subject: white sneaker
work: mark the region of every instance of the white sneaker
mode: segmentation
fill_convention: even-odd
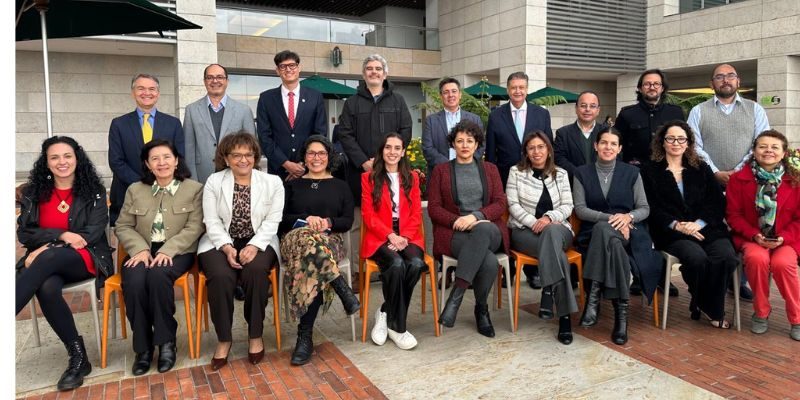
[[[408,331],[401,333],[388,329],[388,336],[400,349],[405,350],[409,350],[417,346],[417,341],[413,335]]]
[[[386,341],[388,333],[387,322],[387,313],[381,312],[380,308],[376,311],[375,318],[375,323],[373,328],[371,332],[371,338],[373,342],[377,345],[382,346]]]

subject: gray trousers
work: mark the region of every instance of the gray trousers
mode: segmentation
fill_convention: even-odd
[[[541,233],[535,234],[530,228],[513,228],[511,234],[511,247],[526,254],[537,258],[539,262],[539,272],[544,288],[550,286],[559,316],[564,316],[578,311],[578,306],[575,299],[570,279],[570,266],[564,251],[567,249],[573,238],[571,231],[562,224],[549,224]]]
[[[458,266],[455,272],[456,277],[468,282],[472,285],[477,304],[486,305],[491,286],[496,278],[499,264],[494,252],[502,245],[502,237],[496,225],[490,222],[484,222],[476,225],[472,230],[467,232],[455,231],[451,243],[452,255],[458,259]]]
[[[594,224],[584,264],[583,278],[600,282],[603,289],[603,298],[629,300],[629,284],[631,277],[631,269],[629,257],[626,248],[630,242],[624,239],[621,233],[613,228],[606,220]]]

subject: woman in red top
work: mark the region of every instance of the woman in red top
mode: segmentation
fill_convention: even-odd
[[[727,206],[726,219],[733,233],[734,245],[742,252],[745,271],[754,293],[751,332],[758,334],[766,333],[768,326],[768,318],[771,312],[769,297],[770,273],[786,303],[786,313],[791,325],[790,338],[800,341],[800,281],[797,270],[800,251],[800,181],[799,160],[794,156],[790,161],[787,156],[788,141],[783,134],[774,130],[768,130],[761,133],[754,141],[751,160],[744,168],[731,176],[727,189]]]
[[[99,274],[100,282],[111,273],[111,251],[104,231],[108,221],[106,193],[93,165],[84,151],[73,138],[62,136],[55,136],[44,141],[40,155],[35,162],[23,191],[21,202],[21,213],[18,219],[17,238],[28,251],[17,263],[16,294],[16,314],[20,312],[36,294],[43,314],[68,351],[69,357],[68,367],[57,383],[58,390],[70,390],[82,386],[83,378],[92,371],[82,338],[77,332],[71,311],[61,294],[64,285],[89,279]]]
[[[373,259],[378,265],[381,273],[384,303],[377,311],[375,325],[371,332],[373,343],[383,346],[388,336],[400,349],[407,350],[416,346],[417,341],[406,328],[407,312],[414,289],[425,266],[421,225],[421,200],[418,176],[411,170],[405,156],[405,148],[401,135],[388,132],[377,152],[372,170],[362,174],[362,196],[361,207],[363,223],[366,229],[361,248],[361,257]]]

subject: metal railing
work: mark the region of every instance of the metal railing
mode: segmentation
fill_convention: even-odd
[[[744,0],[680,0],[679,5],[679,13],[686,13],[704,9],[719,6],[746,1]]]

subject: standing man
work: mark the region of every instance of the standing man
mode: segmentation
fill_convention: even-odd
[[[450,147],[447,136],[452,128],[460,121],[467,120],[475,123],[483,129],[483,125],[479,115],[460,109],[461,91],[460,83],[457,79],[449,77],[443,79],[438,83],[443,106],[442,110],[427,117],[422,136],[422,148],[428,169],[427,173],[430,177],[433,168],[438,164],[447,162],[455,158],[455,150]],[[481,158],[484,149],[483,146],[474,153],[476,158]]]
[[[624,161],[631,164],[638,165],[649,161],[651,139],[658,128],[666,122],[673,120],[685,121],[685,117],[681,108],[676,105],[664,103],[669,87],[667,83],[665,74],[659,69],[651,69],[643,72],[638,79],[637,88],[637,103],[622,108],[613,126],[622,133],[622,153]],[[669,293],[672,295],[672,288]]]
[[[327,117],[321,93],[313,89],[300,87],[299,82],[301,68],[299,55],[289,50],[283,50],[274,56],[275,70],[282,82],[280,86],[261,93],[257,106],[258,135],[264,154],[268,160],[268,172],[279,175],[284,181],[302,176],[306,172],[300,157],[303,144],[310,135],[319,134],[327,137]]]
[[[386,133],[397,132],[402,136],[405,147],[409,144],[412,134],[412,122],[409,110],[403,97],[394,91],[394,85],[386,79],[388,75],[388,66],[385,58],[377,54],[372,54],[365,59],[362,66],[363,79],[359,84],[356,95],[349,97],[345,102],[339,121],[339,137],[344,151],[350,161],[348,178],[356,205],[360,204],[361,194],[361,172],[371,171],[377,148]]]
[[[503,185],[505,187],[511,165],[515,165],[521,160],[521,143],[525,133],[537,130],[542,130],[553,143],[550,114],[545,108],[527,102],[526,97],[528,93],[528,76],[523,72],[514,72],[507,77],[507,91],[510,98],[509,102],[495,109],[490,113],[487,125],[486,142],[486,160],[492,162],[498,167]]]
[[[557,130],[554,146],[554,155],[555,163],[569,173],[570,183],[576,168],[582,165],[596,162],[596,154],[593,147],[598,133],[606,126],[595,122],[600,112],[599,97],[593,91],[583,91],[579,95],[575,105],[576,121]]]
[[[184,130],[186,154],[185,158],[193,179],[204,184],[209,176],[214,172],[214,159],[217,144],[226,134],[245,131],[255,135],[255,126],[252,111],[247,105],[233,100],[226,93],[228,82],[227,70],[219,64],[212,64],[203,69],[204,84],[207,90],[207,95],[188,105],[185,110],[184,125]]]
[[[173,143],[181,155],[185,154],[184,137],[180,121],[176,118],[163,112],[157,111],[156,104],[160,95],[159,82],[156,76],[146,74],[138,74],[131,80],[131,94],[136,103],[136,108],[133,112],[114,118],[111,122],[108,139],[109,146],[108,155],[108,160],[112,173],[112,182],[110,194],[110,225],[114,226],[123,204],[125,194],[129,185],[140,180],[142,176],[140,153],[145,143],[153,139],[164,139]]]

